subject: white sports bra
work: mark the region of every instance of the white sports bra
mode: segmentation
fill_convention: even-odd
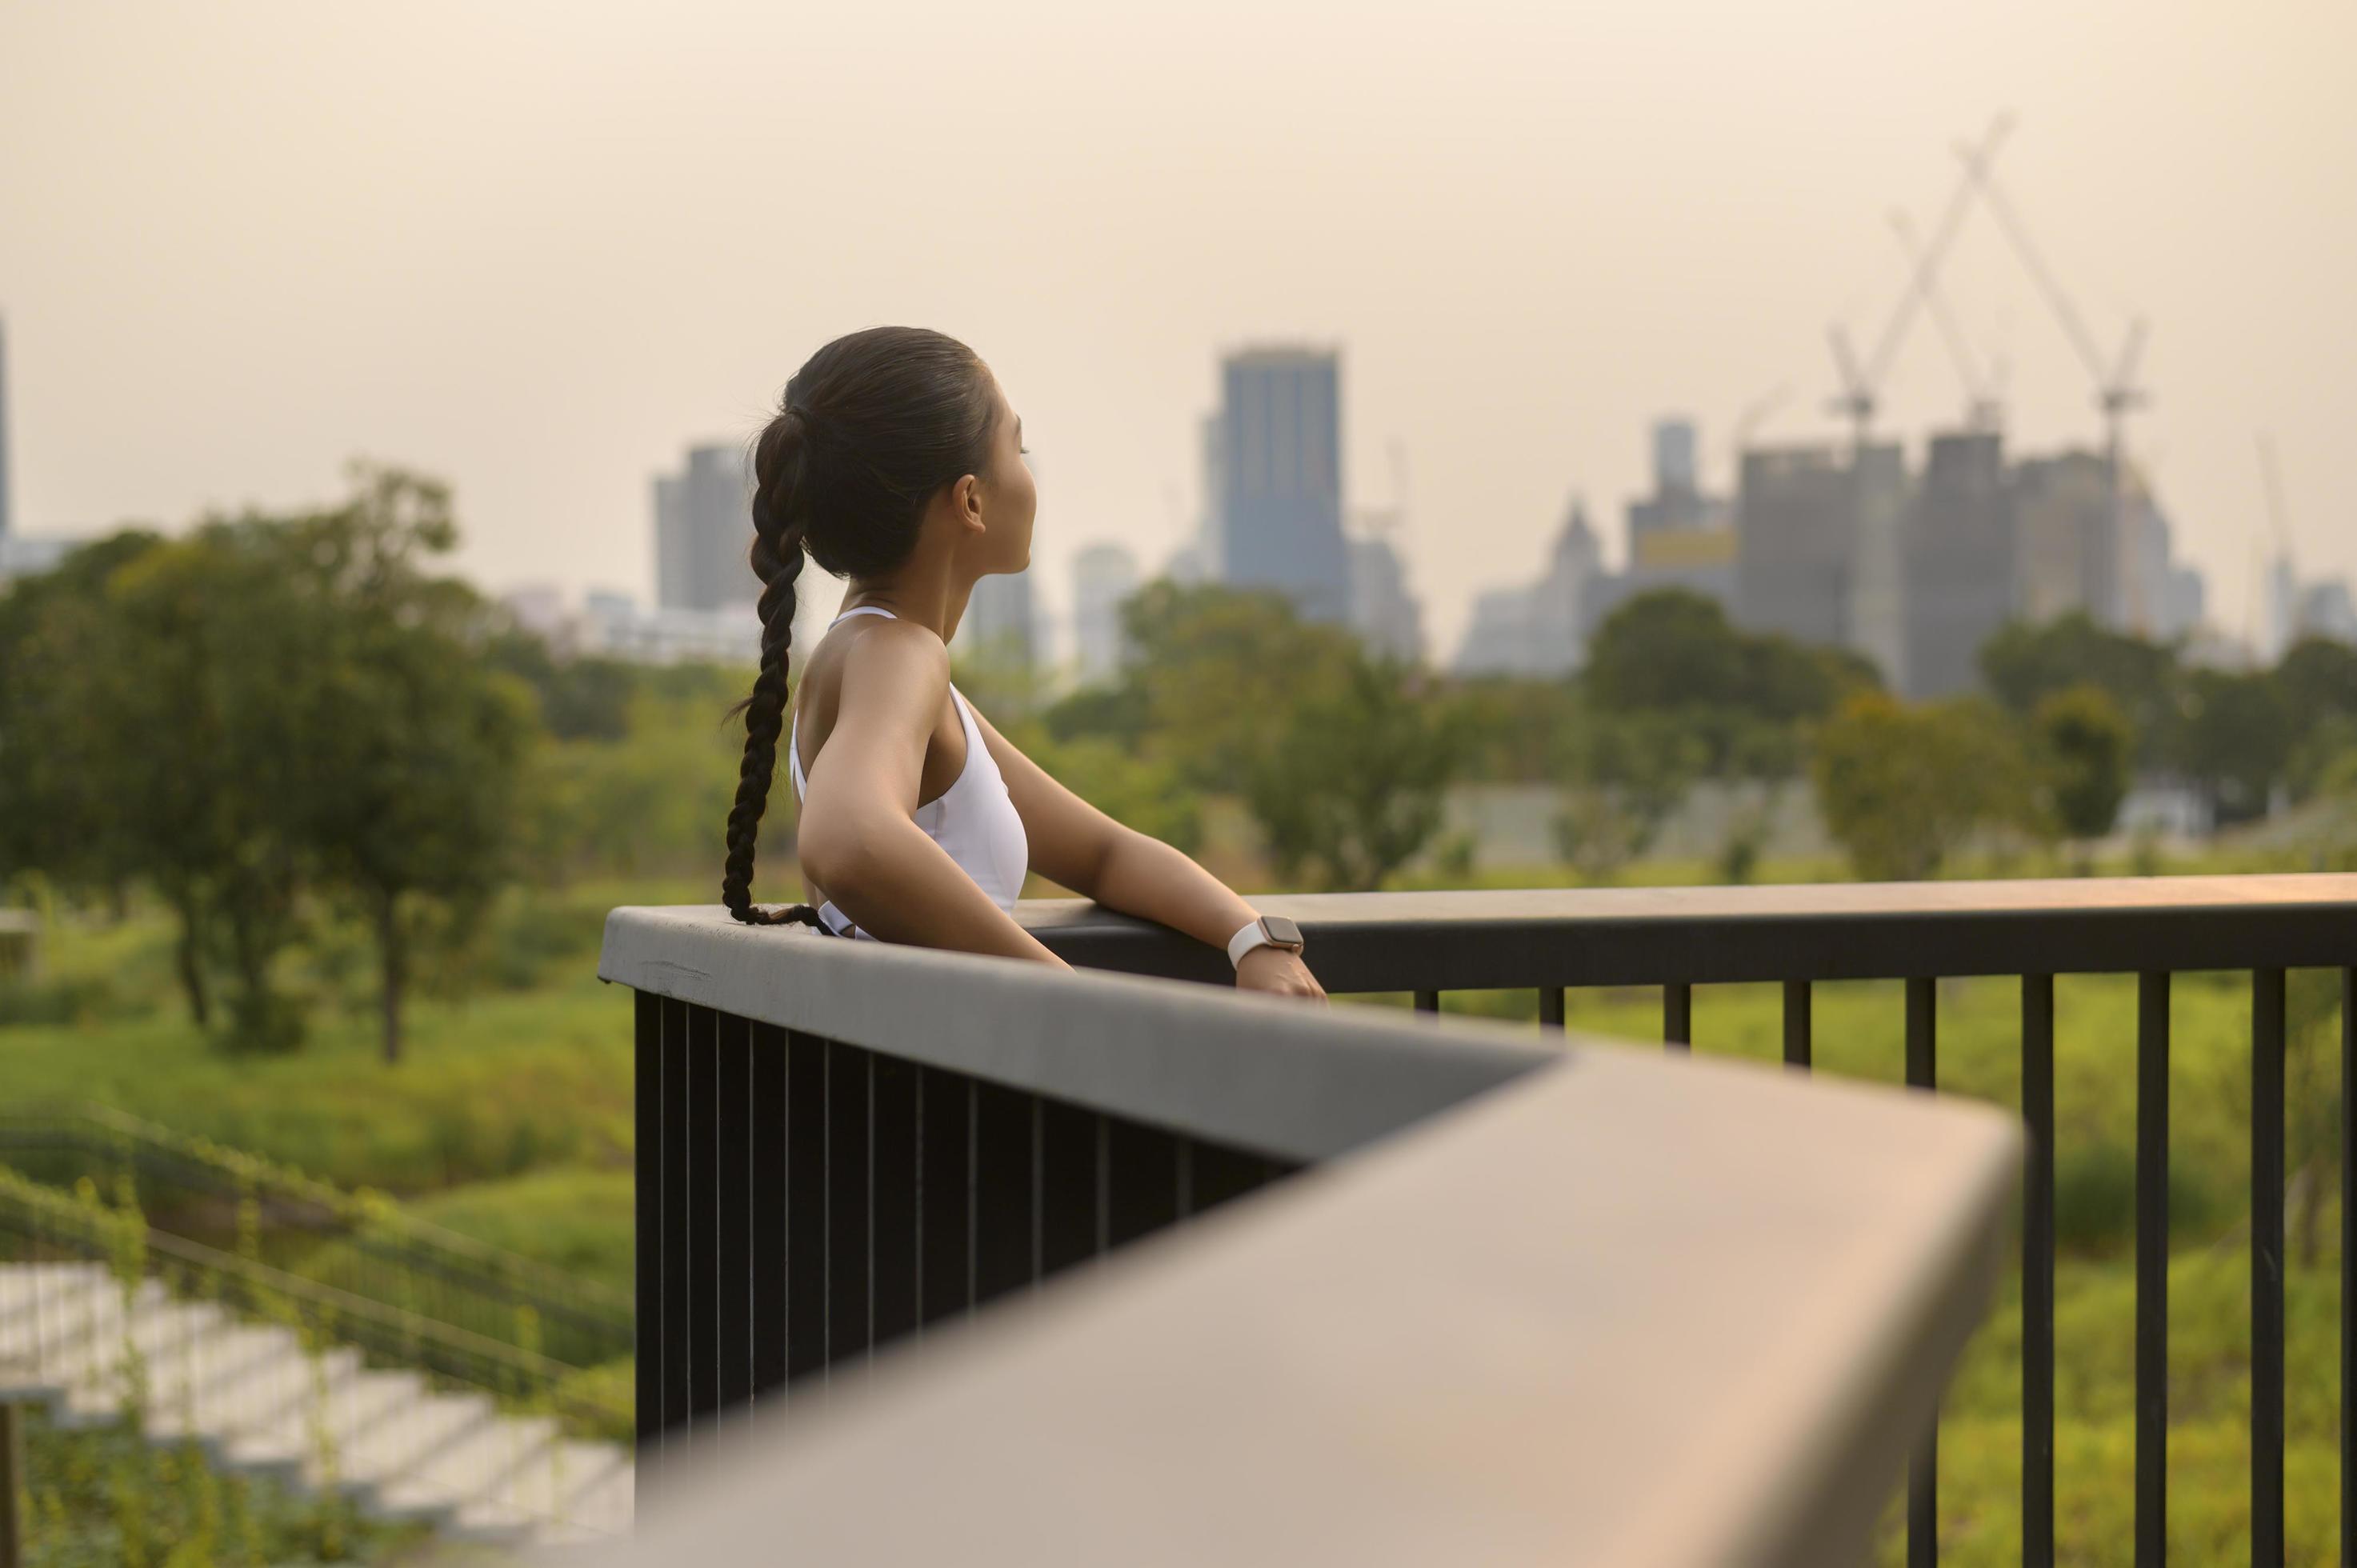
[[[966,741],[966,757],[961,774],[940,797],[917,808],[912,818],[1001,908],[1010,910],[1020,895],[1028,869],[1028,835],[996,765],[987,750],[969,704],[953,685],[950,688]],[[874,940],[830,901],[820,907],[819,917],[835,935]],[[798,703],[790,735],[790,772],[798,802],[807,789],[798,745]],[[844,612],[829,628],[858,614],[896,618],[881,607],[864,606]]]

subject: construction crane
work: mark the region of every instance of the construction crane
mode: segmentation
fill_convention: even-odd
[[[1743,409],[1731,427],[1728,448],[1736,469],[1731,480],[1731,489],[1740,489],[1742,455],[1749,440],[1759,428],[1788,402],[1790,394],[1789,383],[1781,383],[1754,400]]]
[[[1972,149],[1969,171],[1959,178],[1930,241],[1916,258],[1910,282],[1886,323],[1870,357],[1861,362],[1854,351],[1845,328],[1837,323],[1828,328],[1828,338],[1842,391],[1828,406],[1852,422],[1854,447],[1863,448],[1868,438],[1880,389],[1921,298],[1933,281],[1969,208],[1976,179],[1970,169],[1988,167],[2012,130],[2012,116],[2001,113],[1995,119],[1979,145]]]
[[[2126,596],[2128,628],[2141,636],[2149,630],[2149,617],[2141,573],[2137,570],[2126,503],[2124,430],[2126,414],[2148,404],[2150,396],[2136,381],[2147,334],[2147,323],[2141,316],[2131,319],[2119,354],[2107,362],[2072,302],[2044,261],[2013,204],[1997,183],[1985,149],[1960,146],[1957,151],[1969,180],[1976,188],[2094,384],[2095,403],[2103,415],[2116,564]]]
[[[1910,219],[1903,211],[1894,210],[1889,217],[1893,231],[1915,276],[1920,302],[1932,317],[1967,397],[1966,428],[1978,432],[1993,432],[2000,426],[2002,413],[1997,392],[2001,371],[1994,366],[1985,371],[1972,351],[1931,270],[1925,266],[1925,252]]]

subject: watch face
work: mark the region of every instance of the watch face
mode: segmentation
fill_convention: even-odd
[[[1279,946],[1297,948],[1303,946],[1303,940],[1297,925],[1289,918],[1279,916],[1264,916],[1262,919],[1263,929],[1272,943]]]

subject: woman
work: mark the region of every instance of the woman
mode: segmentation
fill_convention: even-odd
[[[1322,999],[1290,921],[1265,918],[1180,852],[1118,824],[1060,785],[1001,736],[951,685],[947,647],[979,577],[1028,566],[1037,498],[1017,417],[986,366],[963,343],[923,328],[881,328],[850,334],[819,349],[794,377],[756,446],[751,564],[761,583],[762,658],[746,713],[747,741],[727,834],[723,900],[740,922],[802,921],[836,934],[1063,963],[1011,916],[1028,868],[1107,907],[1157,921],[1229,952],[1240,988]],[[805,880],[822,906],[764,910],[749,897],[757,831],[768,800],[781,729],[802,811],[798,847]],[[849,584],[843,612],[807,656],[788,727],[788,646],[804,556]]]

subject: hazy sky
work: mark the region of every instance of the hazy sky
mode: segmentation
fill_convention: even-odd
[[[457,485],[469,574],[494,588],[531,580],[651,588],[649,476],[694,439],[743,437],[810,350],[838,332],[887,320],[936,326],[973,343],[1007,385],[1041,470],[1041,590],[1066,605],[1071,550],[1118,537],[1157,564],[1197,509],[1196,433],[1222,347],[1272,338],[1341,345],[1349,502],[1388,501],[1395,438],[1410,469],[1409,568],[1447,655],[1475,588],[1529,577],[1575,491],[1619,549],[1622,502],[1645,481],[1644,423],[1668,408],[1700,418],[1710,478],[1725,484],[1735,417],[1779,384],[1792,392],[1765,437],[1832,435],[1827,321],[1870,338],[1902,286],[1892,207],[1927,227],[1955,177],[1952,145],[2005,109],[2019,117],[1999,173],[2100,338],[2148,314],[2153,406],[2130,434],[2212,586],[2212,613],[2239,631],[2265,514],[2255,435],[2276,436],[2303,568],[2357,571],[2357,5],[1677,0],[1611,5],[965,4],[153,4],[0,2],[0,311],[7,320],[17,517],[29,532],[90,532],[130,517],[179,524],[204,506],[328,497],[349,454],[408,462]],[[2018,449],[2093,439],[2088,381],[1984,212],[1973,214],[1947,274],[1955,310],[1979,351],[2010,361],[2009,432]],[[1921,321],[1887,387],[1887,427],[1916,437],[1963,403],[1939,339]]]

